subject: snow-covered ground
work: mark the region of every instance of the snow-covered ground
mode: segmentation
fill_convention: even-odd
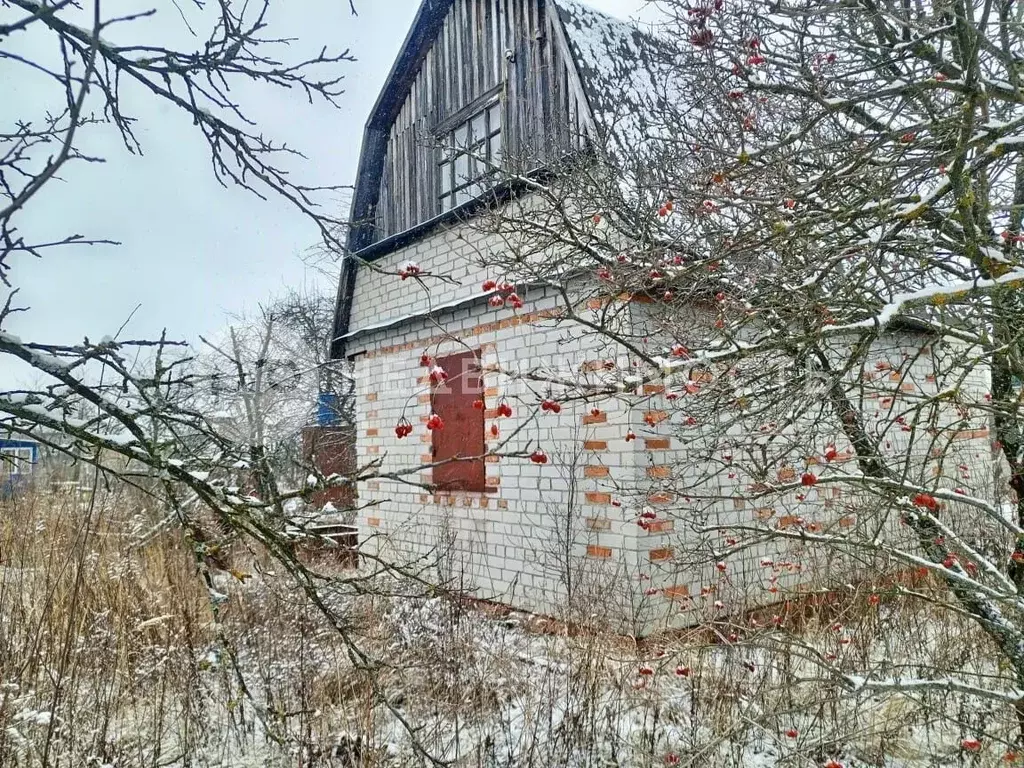
[[[983,635],[962,619],[919,600],[862,590],[798,610],[796,604],[642,642],[595,632],[539,631],[529,616],[503,614],[425,592],[422,584],[386,578],[354,583],[352,571],[315,585],[329,618],[276,565],[259,556],[231,572],[215,571],[213,591],[220,595],[216,613],[189,549],[174,532],[136,549],[128,544],[132,530],[149,528],[120,511],[95,521],[87,539],[76,514],[0,525],[0,765],[219,768],[259,766],[455,766],[501,768],[632,766],[819,766],[923,768],[1012,764],[1017,727],[1012,706],[947,691],[882,692],[854,689],[859,681],[948,676],[991,688],[1012,688]]]

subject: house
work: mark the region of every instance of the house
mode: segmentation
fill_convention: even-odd
[[[485,264],[507,247],[507,241],[474,224],[481,215],[529,197],[531,180],[557,174],[565,158],[584,156],[595,145],[610,157],[658,132],[657,101],[668,97],[656,40],[575,0],[425,0],[367,123],[353,203],[349,248],[340,279],[331,357],[351,361],[355,378],[357,465],[376,468],[380,476],[360,485],[358,523],[363,544],[400,561],[436,567],[445,583],[469,594],[572,620],[603,620],[634,631],[687,622],[701,592],[717,578],[715,561],[687,556],[683,550],[698,538],[686,522],[694,519],[801,519],[780,505],[767,509],[745,499],[722,448],[689,439],[660,385],[646,384],[597,401],[558,398],[554,377],[533,379],[523,373],[547,367],[600,382],[605,375],[627,382],[631,356],[621,346],[582,331],[562,315],[564,296],[543,280],[517,283],[514,296],[495,292]],[[873,380],[883,390],[914,380],[937,386],[933,360],[918,354],[933,341],[919,328],[889,335],[875,360],[912,359],[913,377]],[[779,554],[768,545],[746,549],[733,568],[729,588],[764,591],[764,561]],[[814,505],[835,520],[851,518],[836,495],[813,490],[797,495],[805,511]],[[714,490],[712,504],[697,511],[680,489],[679,468]],[[792,587],[823,572],[809,568],[775,577]],[[790,483],[804,468],[781,461],[777,481]],[[969,448],[982,461],[983,424]],[[693,327],[708,323],[705,310],[695,305]],[[714,372],[689,369],[685,374],[699,383]],[[622,319],[640,328],[642,309]],[[571,271],[572,255],[550,259]]]
[[[0,496],[7,498],[26,485],[30,480],[39,460],[39,444],[33,440],[7,437],[0,440]]]

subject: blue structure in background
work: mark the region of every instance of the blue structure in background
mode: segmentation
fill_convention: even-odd
[[[24,439],[10,439],[0,438],[0,498],[10,498],[28,483],[39,460],[39,444],[35,441]]]
[[[325,392],[321,392],[318,397],[317,420],[317,425],[323,427],[340,426],[340,421],[339,398],[337,394]]]

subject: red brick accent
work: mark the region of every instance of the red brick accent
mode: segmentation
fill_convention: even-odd
[[[602,558],[610,558],[612,555],[612,550],[610,547],[594,545],[588,545],[587,550],[587,554],[589,557]]]
[[[733,497],[733,508],[736,510],[741,510],[745,508],[746,502],[744,498],[738,497]]]
[[[608,477],[610,472],[608,467],[597,465],[592,465],[584,467],[584,476],[588,478],[601,478]]]
[[[690,370],[689,377],[690,381],[698,383],[711,383],[714,379],[712,372],[706,368],[696,367]]]
[[[610,519],[601,517],[589,517],[585,519],[585,524],[588,529],[596,531],[609,530],[611,525]]]
[[[370,393],[366,395],[366,400],[369,402],[374,402],[378,400],[378,394],[376,393]]]
[[[368,481],[366,485],[368,490],[380,490],[380,481]]]
[[[653,410],[645,412],[644,417],[644,422],[653,426],[669,418],[668,412],[663,411]]]
[[[755,516],[760,520],[765,520],[769,519],[775,515],[776,511],[775,508],[766,507],[762,508],[755,509]]]
[[[420,503],[425,504],[429,503],[430,501],[430,496],[426,494],[421,494],[420,493],[419,498]]]
[[[665,387],[661,385],[651,384],[643,384],[643,392],[645,395],[660,394],[665,391]]]
[[[671,440],[668,438],[645,438],[645,448],[648,450],[669,450],[671,447]]]
[[[674,529],[674,520],[659,520],[649,524],[647,528],[648,533],[652,534],[656,534],[669,532]]]
[[[490,455],[485,457],[485,463],[500,463],[500,457],[495,455]]]
[[[663,594],[670,600],[685,600],[689,598],[689,591],[687,586],[681,585],[668,587],[663,590]]]
[[[779,519],[777,526],[781,529],[785,529],[799,524],[800,519],[798,516],[790,515],[785,515]]]
[[[795,480],[796,476],[796,470],[792,467],[783,467],[778,471],[777,476],[780,482],[789,482]]]
[[[428,464],[433,462],[434,458],[431,454],[423,454],[420,459],[421,463]]]
[[[587,301],[586,304],[587,308],[591,310],[596,310],[600,309],[603,305],[603,301],[601,299],[593,298]]]
[[[584,372],[592,372],[604,370],[611,370],[615,368],[615,362],[608,360],[598,360],[596,361],[585,361],[581,366],[581,370]]]
[[[989,438],[989,431],[987,427],[984,427],[980,429],[959,431],[955,435],[953,439],[958,440],[972,439],[985,438]]]
[[[418,404],[429,404],[431,401],[431,394],[422,394],[417,397]]]
[[[610,504],[612,499],[610,493],[596,492],[585,492],[585,498],[588,504]]]
[[[666,547],[652,550],[649,553],[649,559],[653,562],[657,562],[671,559],[674,555],[674,552],[672,548]]]
[[[671,470],[670,466],[660,465],[652,466],[647,468],[647,475],[652,478],[667,478],[671,476]]]
[[[900,389],[904,392],[915,392],[918,388],[911,382],[906,382],[901,385]]]
[[[584,415],[583,420],[584,425],[603,423],[607,423],[607,415],[603,410],[597,414],[588,413]]]
[[[674,495],[668,492],[661,491],[650,494],[648,498],[649,503],[654,504],[668,504],[674,501]]]
[[[500,477],[487,477],[485,483],[489,487],[498,487],[500,484]]]
[[[899,381],[903,378],[903,374],[899,371],[894,370],[890,375],[890,380],[894,382]]]
[[[489,508],[490,503],[490,499],[485,496],[481,496],[479,500],[479,504],[481,509],[485,509]]]
[[[508,501],[499,499],[496,503],[498,509],[508,510]]]
[[[584,449],[590,451],[606,451],[608,448],[608,444],[606,441],[588,440],[584,442]]]
[[[631,302],[645,304],[653,303],[654,299],[650,296],[646,294],[634,293],[623,293],[618,296],[618,299],[623,302]]]
[[[380,450],[380,446],[368,446],[366,451],[370,454],[379,454]]]
[[[499,397],[499,387],[487,387],[485,390],[485,397]]]
[[[379,527],[381,523],[380,518],[374,517],[367,517],[367,525],[373,527]]]
[[[370,428],[366,430],[366,437],[375,437],[379,435],[379,430],[376,428]]]

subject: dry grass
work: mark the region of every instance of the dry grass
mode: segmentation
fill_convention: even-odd
[[[176,529],[144,539],[161,512],[130,492],[115,490],[87,497],[41,493],[3,504],[0,510],[0,766],[33,766],[366,766],[428,765],[426,754],[462,767],[661,766],[678,756],[680,765],[723,768],[740,765],[814,766],[836,756],[847,766],[949,766],[997,764],[1015,735],[1012,713],[958,696],[937,693],[912,697],[853,695],[842,689],[835,673],[956,674],[991,684],[1000,675],[982,635],[954,615],[940,615],[926,603],[895,600],[871,605],[865,592],[803,606],[794,632],[776,629],[763,613],[709,626],[639,644],[597,633],[528,632],[529,617],[487,614],[459,600],[345,594],[337,583],[323,582],[322,597],[345,619],[365,656],[356,660],[323,616],[259,553],[243,552],[245,569],[255,574],[243,584],[224,571],[215,575],[216,592],[229,596],[215,611],[191,546]],[[965,755],[957,745],[967,736],[980,736],[985,746],[979,755]]]

